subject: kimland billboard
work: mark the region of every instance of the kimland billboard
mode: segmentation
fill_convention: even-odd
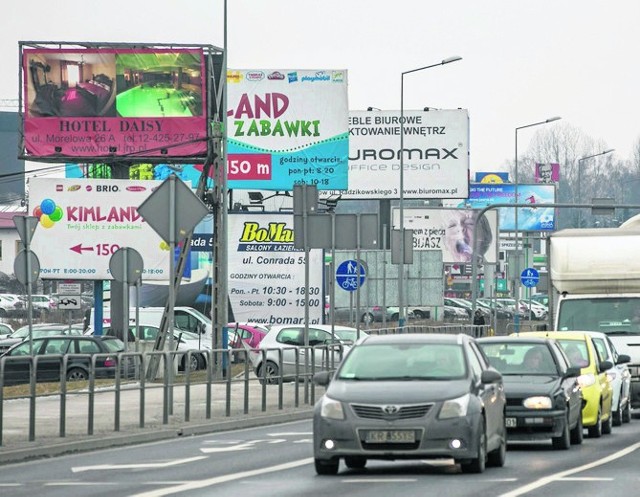
[[[60,159],[65,162],[104,158],[125,158],[138,160],[145,158],[190,160],[206,158],[208,145],[207,78],[204,48],[121,47],[67,48],[62,43],[55,48],[29,47],[21,45],[22,83],[24,121],[23,157],[35,160]]]
[[[347,70],[303,70],[253,69],[249,70],[230,70],[227,74],[227,142],[228,146],[227,175],[230,188],[266,190],[293,190],[294,185],[304,183],[316,186],[318,190],[346,189],[349,147]]]

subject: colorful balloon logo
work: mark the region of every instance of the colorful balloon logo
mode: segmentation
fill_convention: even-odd
[[[52,199],[44,199],[39,206],[36,206],[33,211],[33,215],[38,218],[41,225],[45,228],[51,228],[57,222],[63,218],[63,211],[61,207],[57,205]]]

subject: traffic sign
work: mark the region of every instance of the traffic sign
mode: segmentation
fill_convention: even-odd
[[[534,268],[527,268],[522,271],[521,276],[521,280],[522,284],[526,287],[533,287],[537,285],[539,281],[539,275],[538,271]]]
[[[336,280],[339,287],[347,291],[352,292],[356,290],[364,284],[366,277],[366,271],[365,267],[362,263],[355,260],[346,260],[339,265],[336,271]]]

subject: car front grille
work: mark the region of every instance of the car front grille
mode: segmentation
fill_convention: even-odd
[[[432,404],[398,405],[375,405],[351,404],[352,410],[359,418],[370,419],[392,420],[405,419],[412,419],[424,417],[434,405]]]

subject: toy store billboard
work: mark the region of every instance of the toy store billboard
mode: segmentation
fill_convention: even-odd
[[[21,45],[21,78],[24,106],[24,138],[22,150],[24,158],[70,162],[107,157],[180,159],[206,158],[207,154],[208,121],[205,52],[204,47],[176,48],[81,47],[57,48],[28,47]]]
[[[518,208],[518,231],[552,231],[556,229],[555,218],[555,208],[543,205],[555,203],[555,184],[520,184],[517,189],[518,199],[518,204],[530,204],[530,206]],[[515,184],[471,184],[469,198],[463,204],[476,209],[481,209],[492,204],[515,204]],[[499,223],[500,231],[515,231],[515,208],[507,208],[503,207],[499,209]]]
[[[343,199],[396,199],[400,197],[400,167],[401,147],[403,150],[403,187],[405,199],[460,199],[468,197],[469,173],[469,112],[463,108],[453,110],[403,111],[403,127],[399,111],[351,111],[349,121],[349,165],[348,190],[323,192],[332,195],[341,195]]]
[[[345,189],[347,185],[349,143],[347,70],[253,70],[230,70],[227,74],[227,176],[231,188],[269,190],[293,190],[294,184],[314,184],[318,190]]]

